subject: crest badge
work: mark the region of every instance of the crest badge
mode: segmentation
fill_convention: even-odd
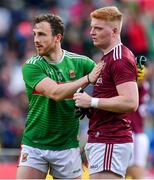
[[[28,153],[23,153],[21,158],[21,162],[26,162],[28,159]]]
[[[69,70],[69,76],[70,78],[74,78],[75,76],[75,74],[74,70]]]

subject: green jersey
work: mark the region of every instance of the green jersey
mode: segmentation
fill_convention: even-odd
[[[27,60],[22,69],[23,74],[23,78],[25,82],[26,90],[29,102],[28,114],[25,126],[22,143],[23,144],[42,149],[49,150],[62,150],[79,146],[78,134],[79,128],[79,119],[75,118],[75,114],[74,110],[75,108],[75,104],[72,98],[63,100],[57,102],[52,99],[42,95],[35,91],[35,86],[42,80],[47,77],[50,78],[58,83],[64,83],[73,81],[78,79],[89,73],[95,65],[94,61],[85,56],[78,55],[64,50],[64,54],[61,60],[57,63],[52,63],[46,60],[42,57],[38,55],[34,56]]]

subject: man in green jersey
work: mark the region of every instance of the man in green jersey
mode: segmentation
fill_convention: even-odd
[[[62,49],[61,46],[61,42],[63,35],[64,27],[63,23],[59,17],[51,14],[47,14],[45,15],[37,16],[34,20],[34,26],[33,30],[34,36],[34,43],[37,51],[37,55],[33,56],[24,63],[23,68],[23,78],[25,82],[27,97],[28,95],[29,105],[28,114],[26,122],[25,129],[23,134],[21,154],[19,160],[19,164],[17,170],[17,179],[43,179],[46,177],[48,170],[54,178],[81,178],[82,171],[78,137],[79,123],[79,119],[75,117],[75,105],[72,99],[73,95],[79,87],[85,86],[90,82],[95,82],[101,70],[102,66],[100,63],[94,69],[95,63],[87,57],[75,54]]]

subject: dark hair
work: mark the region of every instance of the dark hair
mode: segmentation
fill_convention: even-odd
[[[48,22],[50,25],[52,32],[52,34],[53,36],[58,34],[59,32],[63,37],[64,31],[64,24],[62,20],[59,16],[52,14],[44,14],[42,15],[41,15],[34,17],[33,24],[34,25],[36,24],[45,21],[43,22]]]

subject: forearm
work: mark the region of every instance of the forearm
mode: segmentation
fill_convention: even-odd
[[[132,112],[137,110],[138,103],[137,102],[135,99],[127,98],[126,98],[122,96],[115,96],[117,97],[107,98],[99,98],[99,99],[98,103],[97,108],[100,109],[113,112],[117,112],[118,114],[118,112],[123,113],[128,112]]]
[[[82,87],[82,88],[86,86],[90,83],[95,83],[99,75],[102,68],[102,64],[100,62],[89,74],[73,82],[71,82],[60,84],[57,83],[53,80],[48,77],[47,77],[42,80],[36,85],[35,90],[42,94],[43,95],[48,97],[56,101],[62,100],[71,96],[72,98],[73,96],[73,95],[77,90],[78,88]]]
[[[50,93],[49,97],[57,101],[60,100],[62,100],[69,97],[73,97],[73,95],[77,90],[78,89],[81,87],[83,88],[87,86],[89,83],[87,76],[85,76],[73,82],[69,82],[64,84],[61,84],[57,85],[54,91],[54,94],[53,91]]]
[[[76,106],[79,107],[87,108],[91,107],[107,111],[115,112],[119,113],[118,112],[124,113],[122,112],[129,112],[136,111],[139,103],[138,90],[136,82],[128,82],[117,86],[116,85],[117,91],[119,95],[115,96],[116,97],[102,98],[92,97],[90,96],[86,93],[75,93],[73,98],[75,101]]]
[[[46,96],[56,101],[62,100],[68,98],[72,98],[74,93],[76,92],[78,88],[83,87],[84,87],[89,84],[89,82],[87,76],[87,75],[77,80],[72,82],[64,83],[60,84],[47,77],[48,78],[45,78],[36,85],[35,90],[44,96]]]

